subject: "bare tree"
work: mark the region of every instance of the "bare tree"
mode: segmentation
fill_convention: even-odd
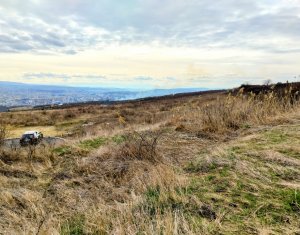
[[[268,79],[264,81],[263,84],[264,85],[269,86],[272,82],[272,80],[270,79]]]

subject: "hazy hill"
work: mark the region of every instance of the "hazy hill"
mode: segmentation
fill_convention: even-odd
[[[25,106],[27,105],[32,106],[52,104],[73,103],[91,101],[101,101],[108,100],[110,101],[125,100],[141,98],[152,96],[159,96],[179,93],[184,92],[189,92],[207,90],[204,88],[191,88],[169,89],[135,90],[131,89],[109,88],[75,87],[61,86],[41,85],[17,83],[13,82],[0,82],[0,105],[7,106]]]

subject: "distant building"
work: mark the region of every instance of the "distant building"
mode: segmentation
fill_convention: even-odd
[[[10,110],[5,106],[0,106],[0,112],[6,112]]]

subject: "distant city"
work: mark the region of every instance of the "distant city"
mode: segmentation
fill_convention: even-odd
[[[76,103],[92,101],[112,101],[136,99],[140,98],[156,96],[160,96],[188,92],[203,91],[208,89],[202,88],[189,88],[167,89],[137,90],[110,88],[101,88],[79,87],[58,86],[44,85],[28,84],[9,82],[0,82],[0,106],[10,107],[27,106],[54,105],[59,105],[71,103]]]

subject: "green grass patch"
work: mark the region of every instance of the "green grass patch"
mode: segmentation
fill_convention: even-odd
[[[194,163],[196,162],[190,162],[186,168],[185,166],[185,171],[186,171],[190,173],[207,173],[213,171],[218,168],[220,167],[217,163],[213,162],[200,162]]]
[[[283,203],[286,210],[290,212],[296,212],[300,214],[300,191],[290,189],[288,190],[283,190],[282,193]]]
[[[59,156],[63,156],[71,153],[72,151],[71,147],[69,146],[60,146],[62,147],[58,147],[54,149],[53,148],[53,152],[59,155]]]
[[[82,149],[91,150],[96,149],[104,145],[110,141],[112,141],[117,144],[120,144],[126,141],[126,137],[122,135],[117,135],[110,138],[108,137],[99,137],[92,139],[84,140],[79,143],[79,147],[84,148]]]
[[[160,191],[160,187],[156,186],[158,187],[152,188],[148,188],[146,192],[145,193],[146,201],[151,203],[155,203],[159,201]]]
[[[283,130],[269,130],[262,133],[258,136],[255,138],[245,141],[241,141],[238,145],[230,147],[230,151],[231,151],[235,154],[242,154],[247,153],[250,151],[258,151],[274,149],[277,145],[287,143],[287,142],[291,144],[295,142],[296,143],[298,137],[282,131]],[[299,153],[291,150],[285,150],[285,149],[281,152],[286,152],[292,156],[294,155],[299,156]]]
[[[112,141],[117,144],[120,144],[126,141],[126,137],[122,135],[117,135],[110,138],[106,137],[97,137],[97,138],[80,141],[80,142],[77,146],[82,150],[89,152],[90,151],[98,148],[104,145],[110,141]],[[53,152],[61,156],[67,155],[72,153],[72,147],[70,146],[63,146],[53,149]]]
[[[300,158],[300,154],[297,150],[299,142],[299,134],[293,130],[285,130],[274,129],[263,132],[248,139],[237,141],[226,149],[226,153],[221,155],[216,156],[206,153],[204,156],[200,155],[198,160],[192,162],[185,167],[185,172],[190,174],[191,180],[184,190],[178,190],[183,193],[184,198],[195,197],[203,203],[212,205],[212,208],[218,208],[219,211],[228,211],[223,223],[224,228],[228,225],[233,226],[239,231],[237,234],[242,234],[251,229],[256,227],[258,223],[264,226],[271,227],[274,232],[292,224],[299,224],[300,218],[300,192],[277,184],[283,181],[294,182],[299,179],[299,172],[296,165],[282,165],[264,158],[265,151],[279,152],[286,157]],[[242,167],[234,165],[240,161]],[[248,168],[255,171],[247,171]]]
[[[107,138],[103,137],[98,137],[98,138],[86,140],[80,142],[79,147],[89,150],[91,150],[96,149],[105,144],[108,140]]]
[[[257,201],[259,206],[255,206],[255,213],[264,223],[273,225],[277,224],[284,224],[289,223],[291,218],[298,218],[299,221],[300,211],[300,195],[299,191],[290,189],[277,189],[273,188],[275,189],[271,191],[263,191],[260,196],[260,199]]]
[[[281,149],[277,151],[289,157],[296,158],[300,159],[300,153],[297,149],[289,148],[283,148],[285,149]]]
[[[63,235],[84,235],[84,229],[85,219],[83,215],[78,215],[69,219],[62,224],[60,234]]]
[[[176,188],[175,192],[163,191],[158,187],[149,188],[145,193],[145,202],[140,205],[140,209],[147,212],[152,217],[158,214],[163,214],[168,211],[169,212],[179,211],[186,215],[197,215],[198,207],[194,202],[190,200],[186,190],[190,190],[185,188]]]
[[[271,144],[283,144],[281,143],[288,141],[286,140],[290,140],[289,135],[281,130],[273,130],[265,132],[263,136],[264,136],[267,142]]]
[[[114,143],[119,144],[120,144],[126,141],[127,137],[126,139],[126,136],[122,135],[116,135],[111,138]]]

